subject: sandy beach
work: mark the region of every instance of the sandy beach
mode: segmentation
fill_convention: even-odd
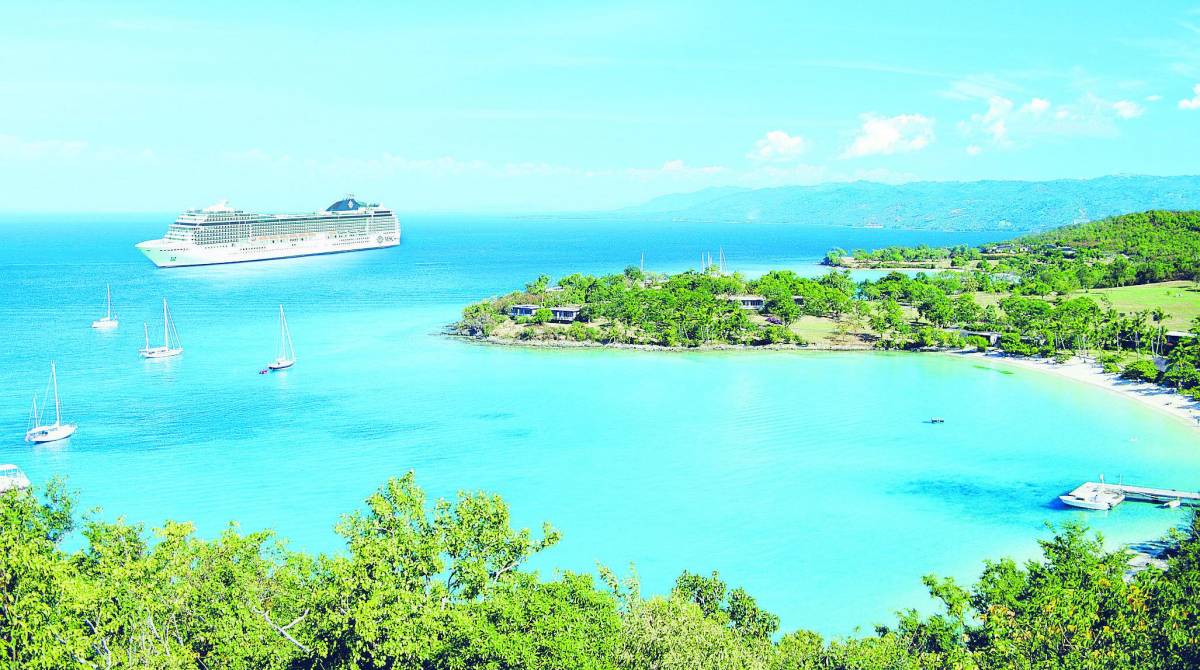
[[[1200,404],[1176,393],[1171,389],[1150,383],[1123,380],[1117,375],[1103,372],[1101,365],[1092,360],[1077,357],[1059,365],[1051,360],[1009,356],[997,353],[961,352],[952,352],[948,355],[965,357],[1035,370],[1057,375],[1106,389],[1153,408],[1184,422],[1200,431]]]

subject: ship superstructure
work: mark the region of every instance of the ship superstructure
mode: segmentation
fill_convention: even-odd
[[[376,204],[366,204],[350,195],[322,211],[306,214],[261,214],[233,209],[225,201],[203,209],[186,211],[171,224],[162,238],[139,243],[135,246],[159,267],[171,267],[231,263],[363,250],[394,246],[400,243],[400,227],[394,211]]]

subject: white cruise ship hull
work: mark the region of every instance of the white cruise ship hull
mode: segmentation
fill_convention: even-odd
[[[377,204],[368,204],[349,196],[321,211],[308,214],[260,214],[231,208],[225,202],[200,210],[185,211],[168,228],[162,238],[139,243],[135,246],[158,267],[196,266],[247,262],[346,252],[392,247],[400,243],[400,226],[394,212]]]
[[[271,244],[265,247],[236,248],[208,248],[162,239],[141,242],[135,246],[158,267],[176,267],[223,264],[289,258],[392,247],[399,244],[399,234],[393,235],[380,235],[374,240],[363,242]]]

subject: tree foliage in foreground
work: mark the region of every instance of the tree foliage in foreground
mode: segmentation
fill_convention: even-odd
[[[877,627],[875,635],[828,640],[805,630],[778,635],[779,620],[742,589],[730,589],[718,576],[684,571],[669,594],[644,597],[635,575],[623,580],[601,567],[599,583],[591,575],[560,573],[547,580],[524,567],[530,558],[557,543],[560,534],[547,524],[539,535],[511,528],[508,507],[497,496],[468,492],[430,505],[411,474],[389,481],[337,525],[347,551],[317,556],[289,550],[268,532],[242,533],[233,525],[213,540],[196,537],[190,524],[168,523],[148,537],[141,525],[91,520],[73,529],[73,497],[54,482],[39,495],[13,491],[0,496],[0,668],[290,668],[370,669],[377,668],[621,668],[642,670],[751,668],[766,670],[908,668],[1200,668],[1200,516],[1177,539],[1167,572],[1152,568],[1128,578],[1125,552],[1104,552],[1099,539],[1077,526],[1066,526],[1042,544],[1042,558],[1020,565],[1007,559],[989,563],[973,588],[931,576],[924,580],[939,607],[932,616],[903,610],[893,625]],[[58,545],[72,529],[82,533],[84,548],[68,553]]]

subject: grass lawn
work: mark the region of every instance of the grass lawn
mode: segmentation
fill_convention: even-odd
[[[1072,296],[1089,296],[1103,306],[1105,297],[1118,313],[1129,313],[1161,307],[1171,316],[1165,322],[1169,330],[1188,331],[1193,319],[1200,315],[1200,292],[1193,281],[1173,281],[1160,283],[1114,288],[1094,289],[1087,291],[1076,291]],[[1008,294],[984,293],[975,293],[974,297],[980,305],[996,304]]]
[[[1193,319],[1200,315],[1200,290],[1197,290],[1195,281],[1173,281],[1160,283],[1115,288],[1095,289],[1076,295],[1088,295],[1098,300],[1100,296],[1106,296],[1113,308],[1122,313],[1129,313],[1161,307],[1170,317],[1164,322],[1169,330],[1188,331]]]
[[[815,345],[862,345],[856,333],[849,333],[845,340],[838,340],[836,336],[836,323],[833,319],[805,315],[789,325],[790,329],[801,336],[808,342]]]

